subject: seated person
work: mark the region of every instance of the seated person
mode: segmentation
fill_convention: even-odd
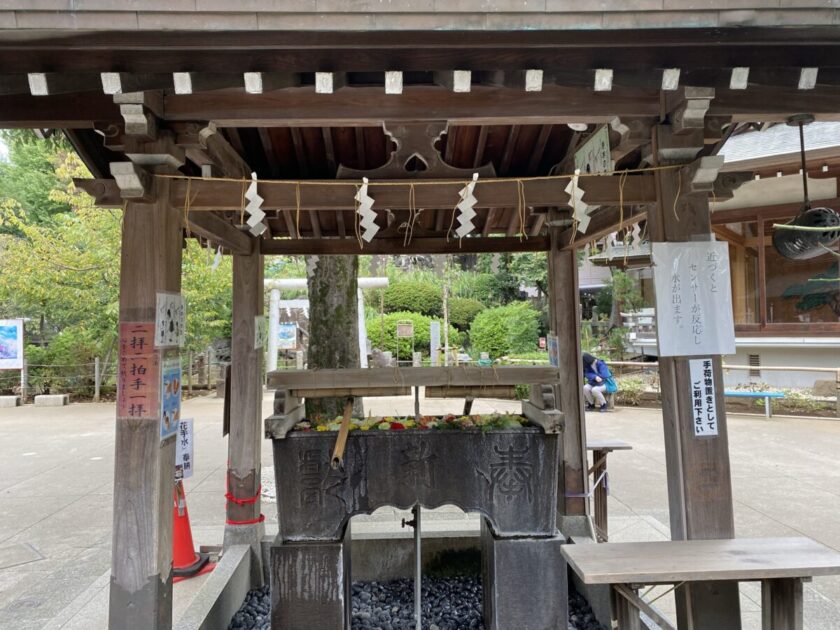
[[[584,379],[586,382],[583,388],[584,396],[586,400],[586,410],[594,410],[597,406],[601,412],[606,412],[608,407],[605,396],[604,395],[607,389],[606,380],[612,376],[611,372],[605,362],[588,353],[583,353],[582,358]]]

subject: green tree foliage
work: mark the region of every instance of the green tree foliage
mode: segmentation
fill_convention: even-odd
[[[8,149],[8,161],[0,161],[0,199],[10,201],[18,214],[26,217],[29,222],[37,224],[47,223],[58,214],[67,212],[71,209],[68,201],[51,193],[64,187],[61,177],[55,170],[56,163],[65,161],[73,151],[62,135],[54,136],[48,140],[40,140],[31,130],[2,130],[0,134],[0,139]],[[0,230],[6,232],[13,229],[13,225],[4,225]]]
[[[524,252],[512,254],[509,268],[511,273],[519,285],[524,286],[535,286],[542,295],[547,294],[548,272],[548,262],[546,252]]]
[[[485,308],[483,303],[477,300],[466,298],[453,297],[449,301],[448,307],[449,313],[449,321],[454,327],[461,331],[467,331],[474,318]]]
[[[431,316],[440,316],[442,312],[442,292],[440,287],[429,282],[415,281],[404,281],[400,282],[392,282],[384,291],[384,310],[388,313],[404,311],[412,311]]]
[[[56,208],[67,207],[70,211],[51,214],[46,222],[40,212],[31,212],[15,198],[7,198],[0,203],[0,288],[0,317],[29,318],[26,327],[26,340],[43,348],[27,348],[30,364],[88,364],[97,356],[102,357],[105,370],[116,360],[121,230],[121,211],[94,208],[92,198],[72,186],[72,178],[90,176],[78,157],[57,143],[43,145],[51,148],[52,176],[33,180],[52,187],[32,195],[32,199],[47,198]],[[182,288],[187,304],[187,346],[199,351],[215,338],[228,336],[230,331],[231,285],[231,261],[227,256],[214,272],[209,268],[214,253],[202,248],[191,238],[183,254]],[[43,388],[85,388],[87,383],[69,381],[70,375],[62,371],[33,368],[30,372],[30,382]],[[10,156],[15,160],[19,154],[11,151]]]
[[[366,321],[367,333],[373,347],[378,348],[383,351],[395,352],[397,348],[396,328],[399,322],[412,322],[414,335],[414,350],[428,354],[430,350],[430,323],[441,318],[427,316],[414,312],[405,311],[386,314],[382,317],[374,317]],[[411,359],[411,353],[412,343],[410,339],[399,339],[399,359]],[[457,330],[450,325],[450,344],[459,344],[460,336]],[[441,344],[443,343],[443,330],[441,330]],[[443,325],[441,320],[441,329]]]
[[[511,353],[518,353],[532,351],[537,347],[539,335],[539,313],[526,302],[515,302],[502,307],[491,308],[483,311],[476,316],[470,328],[470,338],[473,349],[479,352],[487,352],[492,359]]]

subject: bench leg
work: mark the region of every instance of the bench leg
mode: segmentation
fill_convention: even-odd
[[[596,530],[596,534],[599,542],[608,542],[608,510],[606,481],[602,481],[593,491],[593,518]],[[606,471],[608,451],[598,450],[593,450],[593,483],[599,479]]]
[[[614,628],[618,630],[641,630],[642,626],[639,610],[626,598],[619,593],[614,587],[611,590],[613,609],[615,620]],[[634,594],[637,591],[633,590]]]
[[[784,579],[771,579],[762,581],[762,630],[803,630],[803,581],[798,578],[786,578]]]

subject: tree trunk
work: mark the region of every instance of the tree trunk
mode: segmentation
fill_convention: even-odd
[[[331,256],[318,256],[317,262],[313,265],[311,260],[307,261],[308,290],[310,305],[309,312],[310,316],[308,360],[309,369],[356,368],[360,367],[358,330],[357,288],[358,256]],[[345,399],[341,398],[306,399],[306,414],[308,418],[329,420],[342,415]],[[361,414],[361,400],[353,412]]]

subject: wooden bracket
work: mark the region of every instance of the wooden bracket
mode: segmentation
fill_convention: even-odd
[[[155,139],[157,135],[157,118],[162,117],[164,109],[162,91],[146,91],[142,92],[119,93],[113,95],[114,103],[118,105],[125,124],[125,134],[143,137],[150,139]]]
[[[440,177],[458,179],[469,179],[475,171],[482,177],[495,177],[495,169],[492,163],[471,169],[453,167],[445,162],[436,146],[440,137],[448,132],[448,124],[443,122],[432,122],[416,124],[399,123],[395,124],[387,123],[383,125],[384,132],[393,142],[396,147],[386,164],[376,169],[362,170],[349,168],[343,165],[338,166],[337,179],[345,179],[367,177],[374,179],[427,178]],[[416,170],[408,170],[408,165],[414,161],[423,168]]]
[[[651,142],[651,129],[654,123],[654,119],[630,119],[625,121],[616,116],[609,124],[609,128],[611,151],[611,157],[616,163],[642,145]]]
[[[706,115],[709,109],[712,100],[715,96],[715,88],[684,86],[672,92],[664,92],[664,114],[668,115],[675,134],[680,135],[704,128]]]
[[[681,189],[684,194],[689,194],[708,193],[713,191],[719,173],[724,163],[724,156],[703,156],[680,170],[681,184]]]
[[[152,175],[145,169],[132,162],[112,162],[110,165],[110,171],[115,180],[123,199],[129,199],[135,201],[151,202],[155,199],[152,191],[153,183]]]
[[[714,201],[720,201],[731,199],[734,195],[734,191],[745,183],[754,179],[754,174],[750,171],[734,171],[730,172],[723,172],[719,174],[714,183],[713,191]]]
[[[679,134],[669,125],[660,125],[658,147],[660,161],[668,162],[685,163],[693,161],[704,147],[703,126]]]
[[[161,131],[155,140],[146,140],[141,137],[131,136],[126,136],[124,150],[126,157],[136,164],[144,167],[167,166],[176,169],[180,168],[185,162],[186,157],[184,148],[176,144],[172,133],[168,131]]]

